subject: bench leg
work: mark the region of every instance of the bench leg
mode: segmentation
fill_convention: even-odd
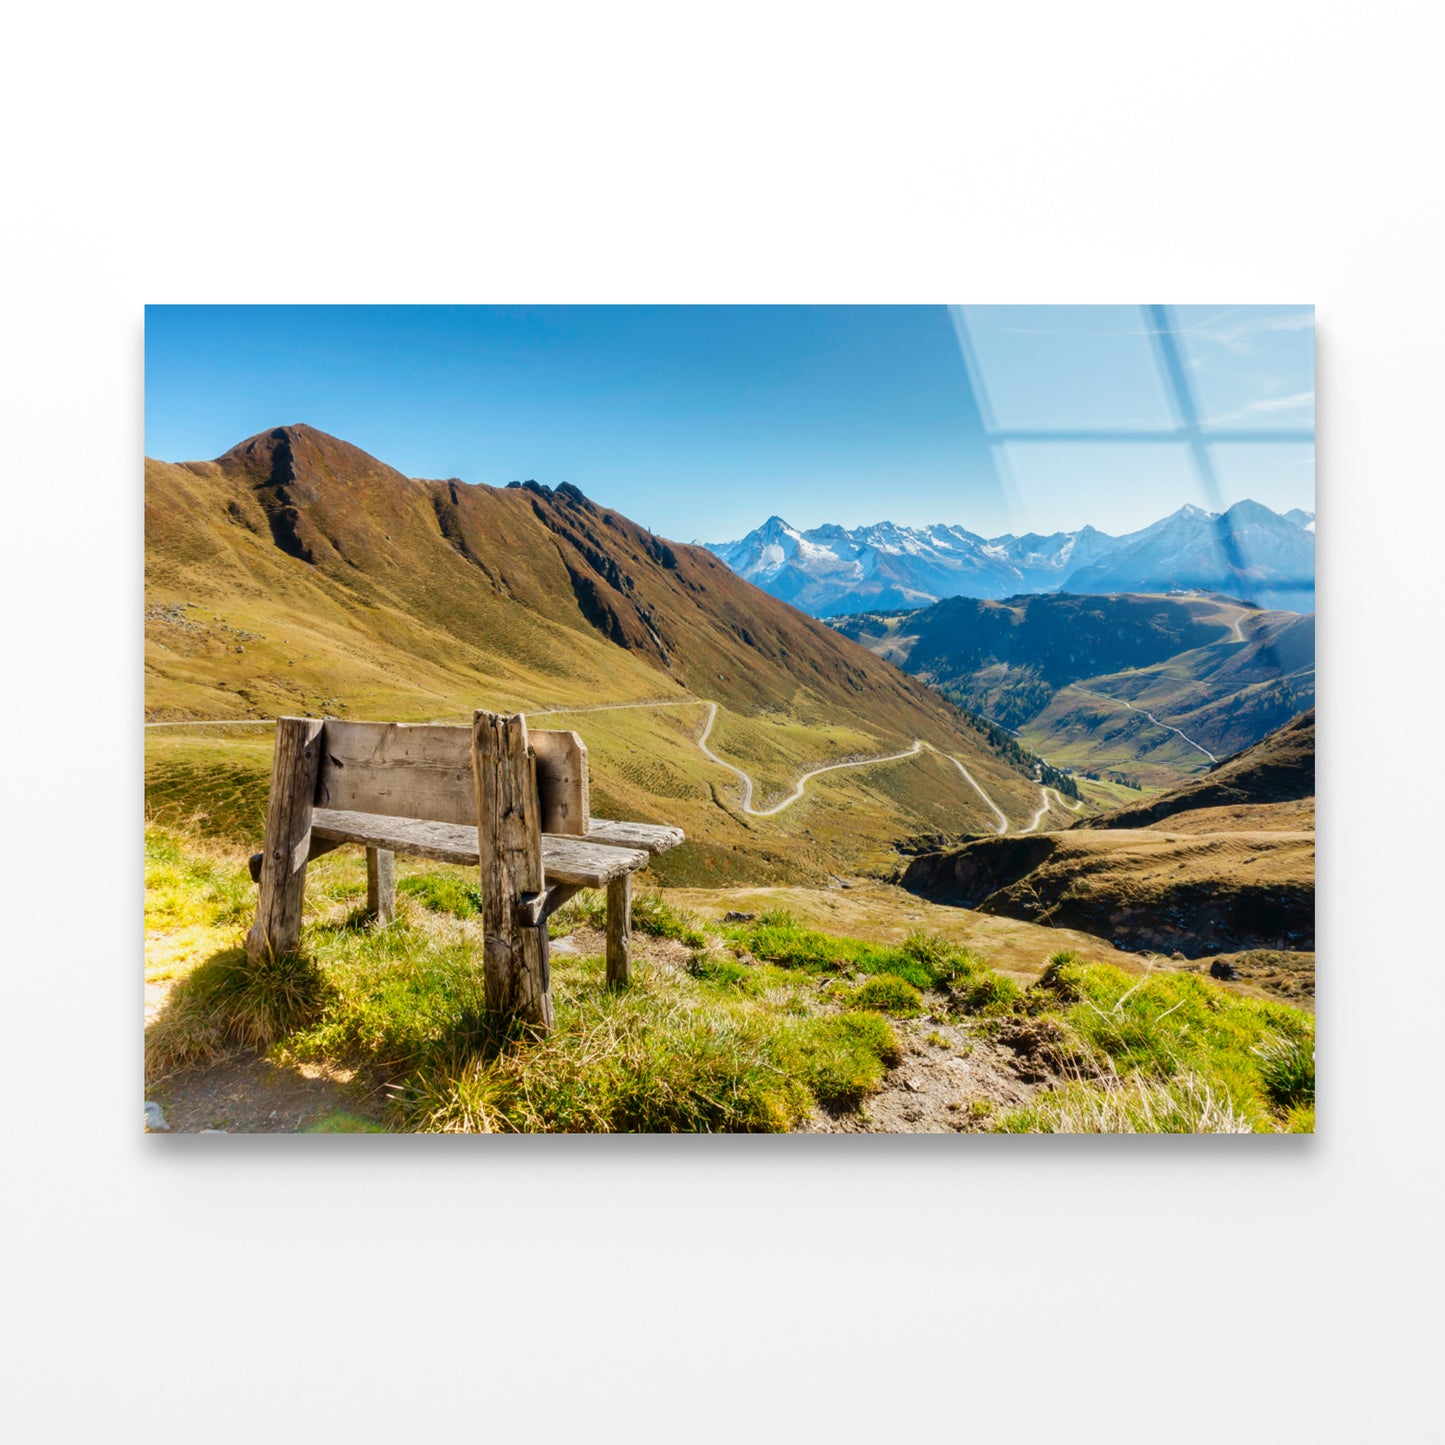
[[[395,916],[394,854],[391,850],[367,847],[366,851],[367,865],[367,910],[377,922],[384,925],[392,922]]]
[[[259,871],[259,893],[255,921],[246,938],[246,953],[253,962],[294,952],[299,944],[307,860],[311,850],[311,819],[321,747],[323,719],[281,718],[277,720],[264,846]]]
[[[630,982],[630,926],[632,878],[629,873],[609,881],[607,892],[606,947],[606,976],[609,987],[621,988]]]
[[[474,714],[472,756],[478,817],[478,853],[483,902],[485,988],[488,1011],[499,1019],[514,1018],[538,1032],[549,1033],[554,1023],[545,914],[546,890],[541,853],[540,807],[535,757],[528,745],[526,722],[521,714],[504,716],[479,710]]]
[[[388,848],[366,848],[366,910],[378,923],[390,923],[396,916],[396,855]]]

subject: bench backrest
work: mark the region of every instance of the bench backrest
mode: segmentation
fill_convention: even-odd
[[[317,807],[476,826],[477,808],[472,759],[472,729],[465,726],[324,720],[315,802]],[[535,757],[542,832],[586,837],[590,823],[587,752],[578,734],[568,731],[528,730],[528,744]]]

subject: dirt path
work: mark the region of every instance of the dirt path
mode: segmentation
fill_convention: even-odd
[[[211,726],[237,726],[241,725],[274,726],[274,719],[265,719],[247,718],[245,719],[203,719],[148,722],[144,723],[145,728]]]
[[[702,734],[696,742],[700,749],[709,759],[736,775],[743,783],[743,811],[753,816],[764,817],[774,816],[802,799],[808,780],[828,772],[895,761],[918,755],[924,747],[923,741],[915,739],[911,747],[898,753],[826,765],[812,770],[802,775],[791,794],[770,808],[762,809],[752,806],[754,786],[752,779],[742,770],[720,758],[707,747],[707,740],[717,716],[717,704],[708,701],[709,715]]]
[[[1018,831],[1025,834],[1034,831],[1045,814],[1049,811],[1050,807],[1047,791],[1041,787],[1041,805],[1030,819],[1027,825]]]
[[[252,1055],[237,1056],[203,1068],[186,1071],[147,1087],[146,1099],[160,1104],[169,1133],[190,1134],[208,1131],[231,1133],[359,1133],[380,1130],[385,1100],[379,1090],[363,1091],[349,1071],[316,1065],[282,1066]]]

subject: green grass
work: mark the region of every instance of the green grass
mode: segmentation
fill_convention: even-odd
[[[339,1110],[334,1110],[303,1127],[302,1133],[335,1134],[385,1133],[385,1129],[373,1120]]]
[[[248,874],[217,854],[194,844],[184,845],[178,835],[158,830],[147,830],[144,848],[145,888],[145,921],[148,932],[202,921],[216,925],[248,923],[255,905],[255,897]]]
[[[772,910],[747,925],[725,926],[723,932],[735,948],[783,968],[841,975],[861,975],[866,981],[848,996],[860,1007],[880,1009],[897,1017],[913,1017],[923,1012],[999,1015],[1012,1011],[1022,1000],[1021,990],[1010,979],[992,970],[978,954],[938,936],[915,931],[898,946],[839,937],[806,928],[783,910]]]
[[[693,947],[692,970],[638,967],[632,988],[609,991],[601,957],[556,959],[553,969],[555,1031],[541,1041],[488,1015],[474,895],[444,869],[403,879],[398,888],[411,903],[392,924],[378,928],[353,908],[357,868],[329,858],[314,864],[300,955],[253,965],[236,945],[218,949],[179,979],[147,1036],[148,1077],[155,1079],[244,1050],[260,1051],[283,1063],[326,1063],[355,1069],[390,1093],[387,1126],[405,1131],[776,1131],[792,1127],[813,1107],[854,1108],[879,1086],[900,1048],[886,1018],[837,1008],[811,993],[795,972],[767,965],[748,966],[714,948],[694,917],[659,898],[638,899],[638,931]],[[153,913],[160,920],[213,918],[219,909],[241,923],[255,899],[239,859],[227,866],[158,829],[151,836]],[[573,899],[573,923],[596,917],[599,898]],[[352,1127],[331,1119],[328,1133]]]
[[[223,950],[189,972],[173,989],[167,1009],[146,1032],[147,1078],[156,1078],[193,1065],[210,1063],[237,1051],[264,1051],[316,1019],[335,995],[334,986],[314,960],[305,956],[270,957],[255,963],[239,947]]]
[[[1028,1131],[1053,1128],[1086,1129],[1089,1105],[1097,1105],[1099,1128],[1109,1132],[1217,1132],[1298,1130],[1312,1128],[1314,1023],[1308,1013],[1280,1004],[1242,997],[1192,973],[1158,972],[1138,978],[1111,966],[1087,963],[1068,951],[1058,953],[1025,998],[1030,1012],[1057,1018],[1080,1055],[1092,1062],[1094,1076],[1040,1098],[1005,1122],[1005,1127]]]
[[[456,877],[431,873],[401,878],[396,884],[396,891],[401,895],[415,899],[426,909],[458,918],[473,918],[480,915],[482,904],[482,896],[479,886],[467,883]]]
[[[920,989],[929,989],[962,978],[980,966],[980,961],[966,950],[936,936],[919,933],[912,934],[900,945],[881,944],[841,937],[806,928],[785,910],[769,910],[747,924],[723,925],[721,932],[726,939],[759,959],[790,968],[832,972],[889,973]]]
[[[1282,1033],[1255,1046],[1254,1052],[1259,1056],[1261,1080],[1272,1101],[1286,1109],[1313,1108],[1315,1088],[1315,1070],[1313,1040]]]
[[[700,919],[693,913],[670,903],[658,893],[637,893],[632,900],[631,920],[633,931],[653,937],[674,939],[694,948],[704,947],[707,941]],[[549,937],[564,937],[578,927],[587,927],[600,931],[606,928],[606,893],[585,888],[548,918]]]

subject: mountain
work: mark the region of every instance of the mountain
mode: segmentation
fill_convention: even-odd
[[[1123,539],[1102,559],[1071,574],[1063,589],[1078,592],[1155,592],[1184,589],[1221,592],[1266,607],[1304,612],[1314,610],[1314,533],[1255,502],[1245,500],[1216,515],[1187,506],[1161,522]]]
[[[592,751],[597,812],[681,824],[692,841],[678,856],[679,876],[818,879],[841,868],[889,867],[890,839],[968,819],[985,828],[992,813],[942,752],[959,754],[993,798],[1024,815],[1036,790],[957,707],[827,627],[750,585],[704,549],[666,541],[567,485],[494,487],[409,478],[362,450],[307,425],[259,432],[210,462],[146,462],[146,707],[151,720],[265,718],[295,712],[406,720],[467,718],[476,706],[530,710],[628,705],[553,724],[580,728]],[[204,732],[148,732],[148,799],[173,811],[201,799],[238,834],[252,830],[265,797],[266,746]],[[938,749],[883,769],[834,774],[809,784],[809,799],[771,821],[743,815],[734,781],[701,753],[696,742],[708,717],[704,698],[719,705],[710,745],[754,777],[759,805],[786,795],[799,774],[822,763],[900,752],[918,738]]]
[[[1295,510],[1284,518],[1255,502],[1240,502],[1221,515],[1188,505],[1143,530],[1116,538],[1088,526],[1077,531],[984,538],[959,526],[942,524],[916,529],[885,522],[849,530],[832,524],[801,532],[776,515],[739,541],[705,544],[737,573],[772,594],[815,616],[921,606],[953,595],[997,599],[1029,592],[1218,591],[1274,607],[1313,610],[1313,514]]]
[[[1241,976],[1288,994],[1304,985],[1312,991],[1314,932],[1314,727],[1312,711],[1215,769],[1208,777],[1148,803],[1085,821],[1063,832],[980,840],[917,856],[903,874],[903,886],[928,898],[1029,921],[1079,929],[1112,939],[1117,947],[1171,951],[1193,958],[1216,952],[1272,950],[1272,957],[1248,959],[1223,976]]]
[[[917,612],[860,613],[833,620],[833,625],[880,656],[932,684],[958,704],[1014,731],[1027,748],[1054,766],[1088,775],[1122,775],[1151,785],[1170,786],[1208,766],[1211,759],[1250,745],[1314,703],[1314,617],[1253,609],[1225,598],[1196,596],[1036,594],[997,601],[954,597]]]

